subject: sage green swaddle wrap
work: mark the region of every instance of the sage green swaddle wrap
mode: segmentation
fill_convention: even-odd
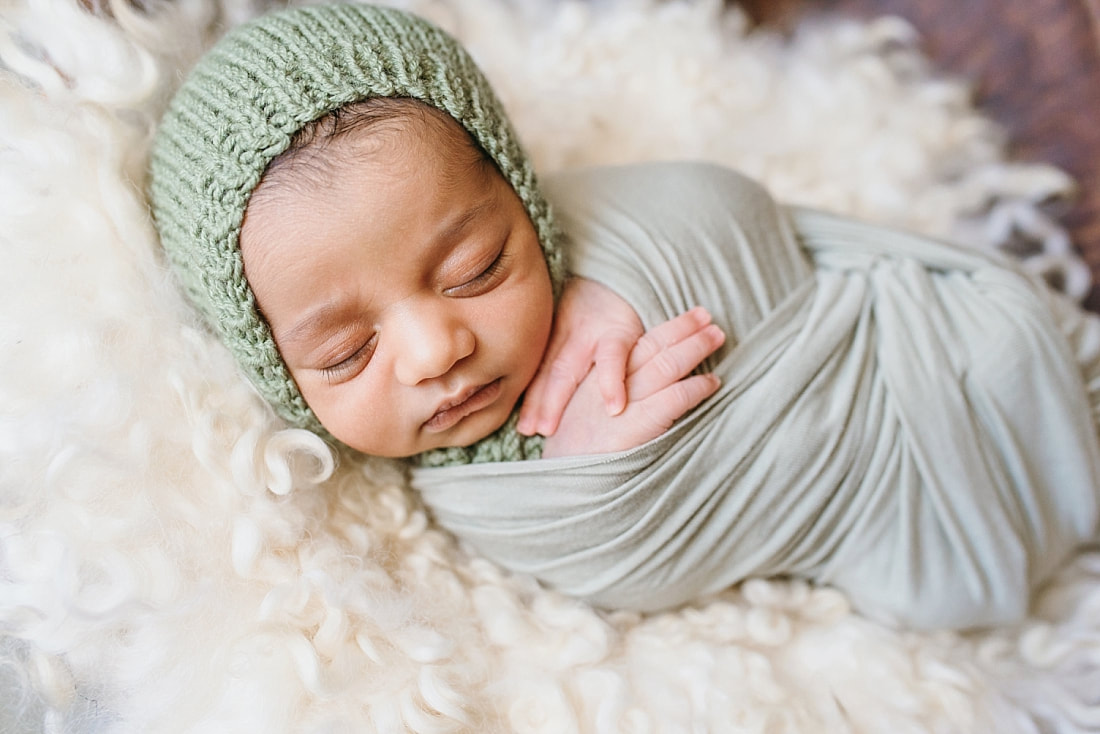
[[[649,611],[671,607],[753,576],[794,575],[837,585],[865,612],[922,627],[968,627],[1011,620],[1025,613],[1031,587],[1048,576],[1076,544],[1095,537],[1100,464],[1094,415],[1100,402],[1100,322],[996,258],[906,234],[814,212],[778,207],[760,187],[730,171],[701,164],[654,164],[563,174],[544,187],[571,241],[571,271],[609,286],[636,309],[647,329],[697,304],[705,305],[728,335],[727,345],[706,364],[724,381],[719,392],[654,441],[617,454],[413,470],[413,482],[439,523],[492,560],[600,605]]]

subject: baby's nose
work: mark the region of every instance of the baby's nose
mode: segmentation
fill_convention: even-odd
[[[395,325],[398,351],[395,361],[396,378],[403,384],[412,386],[447,373],[456,363],[473,353],[476,343],[474,333],[452,309],[438,306],[422,306],[410,309],[408,317]]]

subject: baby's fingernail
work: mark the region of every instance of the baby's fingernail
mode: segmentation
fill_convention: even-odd
[[[531,420],[524,418],[522,418],[517,422],[516,429],[518,433],[529,436],[532,435],[531,424]]]
[[[625,406],[623,406],[621,400],[616,398],[606,400],[605,404],[610,416],[617,416],[622,412]]]

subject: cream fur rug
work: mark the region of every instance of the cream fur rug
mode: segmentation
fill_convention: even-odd
[[[839,593],[798,583],[756,581],[682,611],[652,617],[598,613],[470,556],[434,527],[391,466],[357,464],[302,432],[281,430],[177,296],[163,268],[142,193],[146,150],[153,124],[182,72],[222,29],[258,12],[253,5],[177,0],[142,13],[115,1],[94,16],[69,0],[4,0],[0,5],[0,351],[0,731],[93,732],[1100,732],[1100,552],[1084,552],[1036,599],[1032,618],[1018,627],[974,634],[915,634],[879,626],[850,613]],[[964,87],[931,77],[904,23],[811,24],[789,40],[749,30],[741,15],[714,2],[476,2],[408,2],[463,38],[493,78],[543,170],[594,162],[681,157],[723,160],[763,179],[782,197],[990,245],[1032,243],[1032,264],[1082,294],[1088,276],[1037,202],[1064,194],[1070,183],[1054,169],[1004,163],[1001,134],[971,108]]]

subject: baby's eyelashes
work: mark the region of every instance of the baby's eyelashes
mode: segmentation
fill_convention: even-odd
[[[353,376],[363,369],[375,351],[377,340],[377,335],[372,335],[349,355],[328,366],[323,367],[319,370],[329,383],[341,382]]]
[[[444,291],[446,295],[454,297],[473,297],[486,292],[498,284],[506,269],[508,258],[508,249],[502,245],[500,249],[489,263],[472,277],[459,285],[449,288]]]

